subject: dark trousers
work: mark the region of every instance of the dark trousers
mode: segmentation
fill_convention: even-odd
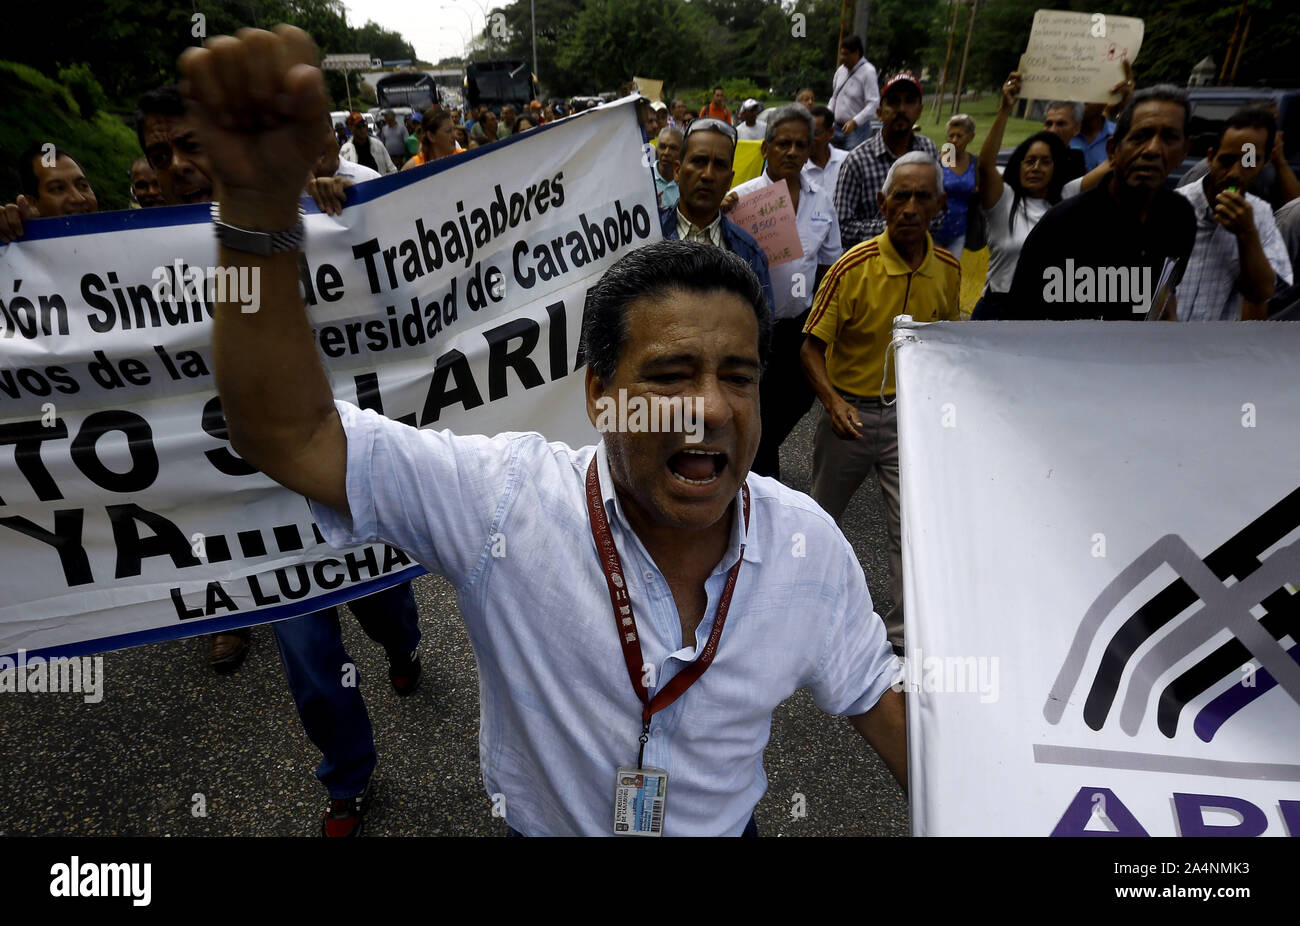
[[[1009,293],[997,293],[986,288],[973,308],[971,320],[993,320],[1012,319],[1016,317],[1012,308],[1013,304]]]
[[[324,756],[315,773],[332,798],[354,797],[363,790],[376,765],[376,753],[369,716],[360,692],[359,671],[345,650],[336,607],[272,623],[289,687],[307,736]],[[409,660],[419,643],[418,612],[409,581],[348,603],[365,633],[384,648],[390,659]]]
[[[853,496],[868,474],[875,474],[879,483],[886,509],[889,543],[891,608],[882,615],[890,644],[901,648],[904,642],[903,581],[901,558],[901,502],[896,404],[884,405],[879,397],[860,397],[841,392],[842,397],[855,407],[861,419],[863,436],[855,440],[845,440],[834,434],[829,415],[823,407],[814,436],[813,447],[813,478],[810,494],[817,503],[839,523]]]
[[[751,470],[757,474],[780,479],[779,448],[791,431],[811,407],[815,394],[803,370],[800,360],[800,351],[805,339],[803,328],[808,316],[806,311],[796,318],[778,320],[774,325],[770,354],[760,385],[760,400],[762,433],[758,450]]]

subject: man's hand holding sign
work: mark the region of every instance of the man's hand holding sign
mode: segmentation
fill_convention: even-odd
[[[651,409],[649,426],[640,415],[606,432],[599,446],[574,449],[529,432],[480,437],[408,427],[332,397],[296,286],[297,192],[313,160],[326,96],[308,36],[283,26],[276,34],[246,31],[187,52],[181,63],[219,185],[221,264],[257,268],[263,280],[262,310],[250,315],[221,303],[213,330],[217,382],[234,447],[273,479],[310,499],[322,534],[335,547],[384,539],[453,582],[480,667],[482,773],[488,792],[503,795],[511,827],[527,835],[737,835],[754,832],[753,809],[766,788],[761,759],[776,705],[804,686],[825,711],[848,717],[902,783],[907,777],[903,697],[891,686],[897,670],[855,554],[826,513],[774,480],[749,475],[759,438],[758,385],[772,322],[761,282],[743,259],[706,243],[666,241],[630,249],[587,291],[583,325],[587,417],[596,425],[610,402]],[[807,552],[790,553],[790,536],[805,538]],[[664,408],[681,408],[675,424]]]

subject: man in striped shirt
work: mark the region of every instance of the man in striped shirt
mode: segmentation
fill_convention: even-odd
[[[910,152],[919,151],[937,159],[939,153],[935,143],[914,129],[923,111],[920,81],[908,72],[900,72],[885,84],[879,108],[882,129],[849,153],[840,168],[835,195],[843,245],[846,249],[879,235],[886,229],[885,217],[877,202],[877,197],[887,173],[895,161]],[[930,231],[937,233],[942,223],[942,209]]]
[[[889,642],[900,652],[903,644],[903,622],[897,421],[893,404],[894,378],[885,363],[895,317],[906,314],[920,321],[957,320],[960,294],[960,261],[949,252],[934,245],[927,228],[944,203],[942,171],[936,160],[923,152],[911,152],[897,159],[889,169],[877,202],[886,219],[886,231],[848,250],[830,269],[817,294],[804,330],[807,336],[801,354],[804,369],[824,407],[814,438],[812,498],[838,522],[867,473],[875,471],[885,500],[890,538],[890,610],[883,615]]]

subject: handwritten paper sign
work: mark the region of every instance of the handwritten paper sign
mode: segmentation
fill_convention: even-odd
[[[1119,97],[1110,93],[1112,87],[1124,79],[1122,61],[1125,57],[1131,64],[1136,61],[1144,33],[1144,21],[1138,18],[1040,9],[1036,12],[1026,50],[1021,59],[1019,70],[1022,76],[1021,96],[1026,99],[1055,99],[1079,102],[1114,102]]]
[[[796,213],[786,182],[773,183],[740,198],[728,217],[751,234],[768,257],[770,268],[804,256],[796,225]]]
[[[662,93],[663,81],[640,77],[633,77],[633,83],[637,89],[637,92],[652,102],[662,101]]]

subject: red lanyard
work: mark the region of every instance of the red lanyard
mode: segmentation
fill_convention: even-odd
[[[587,504],[592,531],[609,591],[617,631],[631,682],[643,706],[640,748],[637,765],[641,767],[651,719],[654,714],[672,704],[706,671],[716,654],[743,558],[744,548],[742,543],[739,557],[728,573],[722,596],[718,604],[714,625],[705,646],[696,659],[680,672],[651,699],[643,678],[643,656],[630,599],[627,592],[621,563],[606,515],[600,489],[596,460],[593,455],[586,477]],[[749,522],[750,497],[747,485],[742,485],[743,510],[746,536]]]

